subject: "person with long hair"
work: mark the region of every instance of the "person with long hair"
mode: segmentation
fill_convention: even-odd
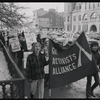
[[[44,96],[44,81],[45,75],[44,70],[44,66],[48,64],[48,61],[46,61],[45,56],[42,52],[41,54],[41,44],[38,42],[32,44],[32,49],[31,50],[33,53],[28,56],[26,66],[26,74],[29,81],[30,83],[31,81],[31,92],[30,97],[33,98],[34,98],[35,93],[37,89],[38,86],[38,91],[39,89],[38,94],[39,97],[37,98],[43,98]]]

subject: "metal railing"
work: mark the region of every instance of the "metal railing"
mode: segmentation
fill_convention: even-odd
[[[9,71],[12,78],[11,80],[3,80],[5,81],[0,80],[0,86],[2,89],[2,97],[0,97],[1,98],[24,98],[24,91],[25,93],[24,86],[25,78],[15,63],[12,59],[6,48],[3,44],[1,40],[0,42],[0,46],[3,50],[3,52],[5,56],[8,66]],[[9,89],[7,91],[7,87],[8,85]]]

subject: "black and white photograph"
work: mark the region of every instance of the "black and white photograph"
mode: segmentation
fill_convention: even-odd
[[[59,99],[80,99],[78,98],[87,99],[100,99],[100,2],[36,2],[0,2],[0,99]]]

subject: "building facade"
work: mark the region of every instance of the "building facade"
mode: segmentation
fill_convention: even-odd
[[[69,3],[65,3],[64,6],[65,17],[65,21],[64,26],[65,24],[65,30],[68,32],[77,32],[84,31],[88,33],[93,32],[100,33],[100,2],[79,2],[75,3],[74,1],[73,3],[67,2]]]
[[[42,9],[38,10],[37,10],[33,12],[33,17],[34,25],[35,27],[40,29],[41,30],[47,30],[45,31],[54,30],[60,29],[63,30],[64,28],[64,16],[62,17],[60,14],[62,13],[58,13],[55,9],[49,9],[49,11],[45,11]],[[64,11],[63,14],[64,15]]]

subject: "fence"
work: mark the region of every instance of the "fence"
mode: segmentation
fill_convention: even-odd
[[[12,79],[10,80],[3,80],[5,81],[0,80],[0,86],[2,89],[2,98],[24,98],[24,85],[25,79],[23,75],[15,63],[12,59],[10,55],[5,47],[1,41],[0,42],[0,46],[2,49],[5,56],[6,60],[8,64],[8,68],[11,76],[12,76]],[[7,91],[7,86],[9,86],[9,88]]]

